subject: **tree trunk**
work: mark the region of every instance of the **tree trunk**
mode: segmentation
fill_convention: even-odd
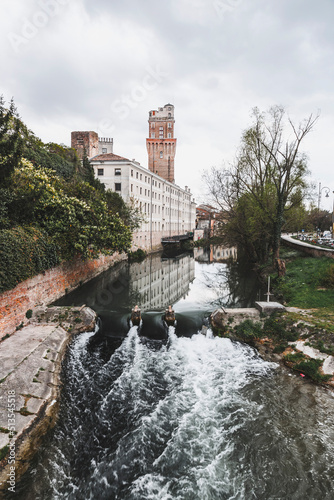
[[[278,276],[279,278],[285,276],[286,270],[286,268],[285,261],[281,259],[277,258],[276,260],[275,258],[275,264],[278,274]]]
[[[279,260],[280,248],[281,231],[284,219],[284,206],[285,204],[282,196],[279,192],[278,197],[278,202],[276,219],[274,224],[273,245],[273,260],[275,263],[278,258]]]

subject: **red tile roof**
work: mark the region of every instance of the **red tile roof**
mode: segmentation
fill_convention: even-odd
[[[90,161],[130,161],[129,159],[122,157],[113,153],[107,153],[103,154],[100,154],[90,158]]]

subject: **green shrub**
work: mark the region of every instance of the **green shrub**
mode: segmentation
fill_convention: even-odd
[[[239,337],[245,340],[248,340],[262,337],[263,335],[262,326],[260,322],[254,322],[250,319],[246,319],[246,320],[235,326],[233,332]]]
[[[28,309],[30,310],[27,310],[26,314],[26,318],[29,319],[32,317],[32,313],[33,313],[32,309]]]
[[[318,350],[323,353],[329,354],[330,355],[334,355],[334,346],[332,346],[326,347],[326,346],[323,340],[318,340],[318,341],[310,343],[311,342],[306,342],[305,345],[307,345],[313,348]]]
[[[285,360],[296,363],[301,361],[305,359],[305,357],[303,353],[302,352],[299,352],[295,353],[290,353],[285,356]]]
[[[141,249],[137,249],[136,251],[128,253],[128,258],[129,262],[140,262],[145,259],[147,255],[145,251]]]
[[[329,375],[323,375],[319,372],[319,368],[320,368],[323,362],[323,360],[317,359],[307,359],[309,360],[304,360],[295,365],[294,369],[298,371],[300,371],[304,373],[314,380],[318,382],[325,381],[329,380],[332,377]]]
[[[0,231],[0,293],[13,288],[19,283],[57,265],[59,261],[55,245],[51,243],[49,238],[44,232],[31,227],[17,227],[13,229]]]
[[[0,461],[6,456],[9,450],[9,446],[7,445],[5,446],[4,447],[0,449]]]
[[[293,367],[294,371],[299,371],[305,374],[317,382],[325,382],[332,377],[329,375],[322,375],[319,370],[323,363],[323,360],[310,358],[311,359],[306,359],[304,354],[300,352],[296,353],[290,353],[285,356],[285,360],[295,363]]]
[[[285,351],[285,350],[288,346],[288,344],[286,343],[282,343],[277,345],[276,345],[274,349],[273,350],[274,353],[281,353]]]
[[[273,315],[267,318],[264,323],[263,328],[263,332],[265,336],[271,337],[275,337],[282,340],[291,341],[296,341],[299,337],[299,331],[294,327],[290,325],[287,321],[282,318],[280,318],[277,314],[273,314]]]

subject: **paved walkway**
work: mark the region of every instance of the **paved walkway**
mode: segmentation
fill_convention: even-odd
[[[285,234],[281,234],[281,239],[295,244],[302,247],[307,247],[323,251],[324,252],[334,252],[334,249],[330,249],[330,248],[319,245],[311,244],[292,237],[292,235]]]

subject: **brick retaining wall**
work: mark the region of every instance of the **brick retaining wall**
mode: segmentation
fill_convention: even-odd
[[[126,254],[115,254],[111,256],[102,256],[98,259],[83,261],[79,259],[74,261],[65,263],[42,273],[17,285],[14,289],[0,294],[0,338],[5,335],[13,333],[22,322],[26,323],[27,319],[25,315],[29,309],[33,309],[37,306],[41,306],[49,304],[96,276],[118,262],[127,258]]]

